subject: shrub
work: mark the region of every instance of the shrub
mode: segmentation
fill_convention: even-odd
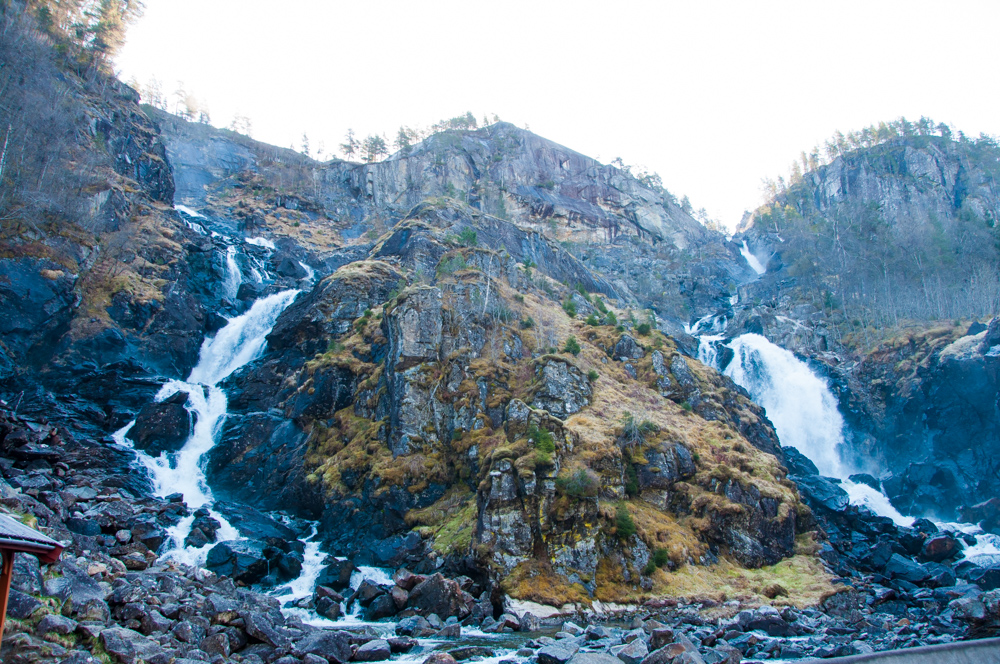
[[[619,504],[616,511],[616,534],[620,539],[625,540],[636,534],[637,530],[635,523],[625,504]]]
[[[532,440],[536,449],[547,453],[551,453],[555,452],[555,444],[552,434],[546,430],[539,427],[535,423],[531,423],[528,428],[527,433],[528,438]]]
[[[626,446],[640,445],[646,442],[649,436],[653,435],[659,432],[659,427],[654,423],[649,420],[638,420],[631,412],[626,411],[621,418],[622,428],[622,440]]]
[[[592,383],[596,381],[599,377],[599,373],[594,369],[588,370],[588,380]]]
[[[570,318],[574,318],[576,315],[576,307],[574,303],[571,298],[567,298],[563,305],[564,310]]]
[[[581,348],[575,336],[570,336],[567,340],[563,349],[563,352],[567,352],[573,354],[571,355],[577,356],[581,352]]]
[[[669,553],[667,549],[661,548],[657,548],[654,552],[652,559],[656,567],[662,568],[667,566],[670,561]]]
[[[535,323],[532,317],[529,316],[521,320],[519,325],[521,329],[530,329],[534,327]]]
[[[609,312],[605,305],[600,297],[595,297],[593,301],[594,305],[598,311],[602,314],[608,314]]]
[[[616,315],[611,311],[607,311],[605,318],[605,324],[612,326],[618,326],[618,321]]]
[[[574,473],[558,476],[555,482],[557,490],[560,494],[575,498],[590,497],[596,496],[599,489],[600,483],[599,477],[592,471],[588,469],[579,469]]]
[[[469,227],[461,231],[459,235],[459,244],[464,247],[472,247],[477,245],[477,232]]]
[[[638,325],[637,324],[636,329],[639,334],[644,336],[649,335],[651,331],[651,327],[649,323],[642,323]]]
[[[630,497],[636,497],[639,493],[639,487],[637,475],[634,464],[628,462],[625,466],[625,493]]]
[[[585,321],[587,325],[596,327],[600,324],[597,316],[592,312]]]
[[[688,412],[692,412],[693,408],[691,404],[688,400],[685,400],[681,405],[684,411]]]
[[[592,301],[590,295],[582,284],[576,284],[576,291],[581,294],[582,297],[588,302]]]
[[[650,576],[655,572],[656,568],[655,563],[651,556],[643,570],[643,574],[646,576]]]
[[[467,263],[464,257],[460,254],[450,258],[444,259],[437,265],[437,271],[439,275],[444,275],[451,274],[459,270],[463,270],[467,268]]]

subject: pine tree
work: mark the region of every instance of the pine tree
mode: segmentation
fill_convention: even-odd
[[[358,153],[360,146],[352,129],[348,129],[344,143],[340,144],[340,151],[344,154],[346,159],[350,160],[354,155]]]

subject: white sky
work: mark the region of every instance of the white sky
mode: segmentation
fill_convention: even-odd
[[[667,188],[732,227],[746,210],[760,204],[762,178],[787,174],[791,161],[840,129],[845,132],[882,120],[926,115],[971,134],[1000,134],[1000,60],[996,48],[1000,2],[853,1],[626,2],[349,0],[146,0],[146,14],[131,29],[117,63],[122,80],[158,78],[169,93],[181,82],[209,105],[214,125],[226,126],[238,110],[252,119],[255,139],[297,148],[305,131],[314,149],[321,139],[330,154],[350,126],[359,136],[383,132],[391,142],[400,124],[425,126],[470,110],[479,118],[492,114],[607,163],[617,156],[660,173]]]

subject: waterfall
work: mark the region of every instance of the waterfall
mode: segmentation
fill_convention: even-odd
[[[194,509],[212,505],[213,498],[204,473],[204,456],[215,444],[227,414],[227,396],[217,384],[232,373],[261,355],[266,344],[266,337],[280,314],[296,297],[298,290],[287,290],[256,301],[247,312],[230,320],[214,337],[204,341],[200,350],[199,361],[186,381],[171,380],[164,384],[154,399],[159,402],[181,391],[188,393],[187,409],[197,418],[194,429],[182,448],[173,455],[165,453],[155,458],[139,450],[134,450],[139,461],[149,472],[156,495],[163,497],[181,492],[188,507]],[[171,556],[183,562],[197,563],[212,545],[194,551],[184,552],[184,541],[195,517],[189,515],[169,531],[176,550]],[[237,538],[239,533],[220,515],[211,510],[212,516],[224,526],[218,533],[218,542]],[[132,447],[125,437],[134,421],[113,435],[118,444]]]
[[[235,258],[237,249],[234,245],[228,245],[226,255],[226,275],[223,285],[225,297],[235,302],[242,280],[242,274]]]
[[[805,363],[797,359],[792,353],[777,346],[759,334],[745,334],[733,340],[729,346],[735,353],[724,373],[749,392],[755,402],[764,408],[777,433],[782,444],[794,447],[815,463],[821,474],[844,479],[848,474],[840,454],[843,438],[843,420],[837,408],[837,401],[824,381],[814,374]]]
[[[740,252],[750,266],[759,276],[766,272],[766,268],[750,250],[746,241],[744,238]]]

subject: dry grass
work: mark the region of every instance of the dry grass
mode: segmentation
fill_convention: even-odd
[[[673,572],[658,570],[653,575],[655,595],[689,598],[709,598],[719,601],[738,599],[747,604],[789,605],[799,607],[813,606],[837,590],[831,583],[833,577],[827,573],[819,560],[813,556],[800,554],[784,560],[775,565],[754,569],[747,569],[732,560],[723,558],[717,564],[709,566],[687,565]],[[780,588],[787,592],[787,596],[782,596]]]

